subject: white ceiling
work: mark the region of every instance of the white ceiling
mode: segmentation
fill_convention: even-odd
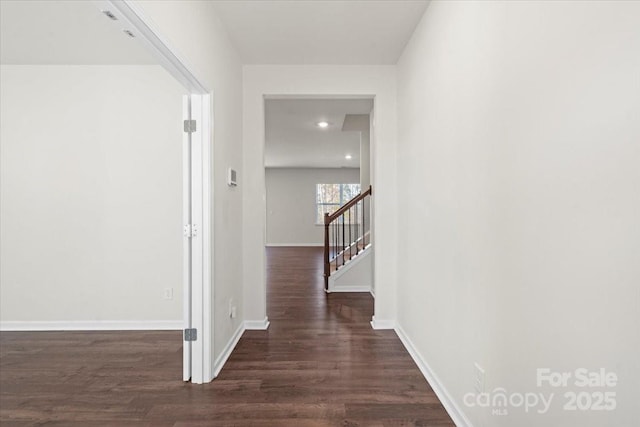
[[[362,1],[318,0],[274,1],[270,0],[211,0],[245,64],[395,64],[425,9],[429,1],[385,0]],[[123,34],[123,21],[111,21],[101,14],[96,2],[88,0],[0,0],[0,63],[8,64],[157,64],[156,60],[137,41]]]
[[[311,0],[284,1],[256,0],[250,1],[228,0],[224,1],[214,1],[219,17],[225,25],[234,44],[239,51],[243,61],[248,64],[395,64],[426,8],[429,1],[382,0],[366,1]]]
[[[84,0],[63,1],[59,0],[28,1],[0,0],[0,64],[65,64],[69,65],[98,64],[112,65],[129,64],[158,64],[153,56],[147,52],[138,39],[132,38],[123,33],[123,22],[110,20],[102,14],[94,1]]]
[[[360,133],[352,131],[341,131],[346,114],[369,114],[373,106],[372,99],[341,99],[337,100],[321,99],[272,99],[266,101],[265,113],[266,123],[265,167],[360,167]],[[329,121],[329,127],[323,130],[316,125],[321,121]],[[352,156],[351,160],[344,159],[347,154]]]

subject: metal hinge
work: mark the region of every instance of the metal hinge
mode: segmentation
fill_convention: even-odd
[[[196,341],[197,339],[197,329],[193,328],[187,328],[189,329],[184,329],[184,341]]]
[[[197,233],[197,226],[194,224],[187,224],[185,225],[184,226],[184,236],[188,238],[196,237]]]
[[[196,127],[196,120],[184,120],[184,132],[191,133],[196,132],[197,128]]]

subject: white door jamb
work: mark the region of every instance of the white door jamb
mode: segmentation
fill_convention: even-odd
[[[156,58],[163,67],[179,82],[185,87],[190,94],[192,119],[196,120],[196,131],[191,133],[190,168],[190,198],[188,193],[183,194],[185,211],[188,205],[191,220],[196,226],[196,236],[191,238],[189,254],[184,250],[185,259],[184,264],[189,274],[185,273],[185,280],[190,280],[192,284],[190,293],[185,291],[185,328],[197,328],[197,339],[191,342],[191,358],[185,357],[184,379],[196,383],[210,382],[213,378],[212,372],[213,336],[213,286],[212,277],[213,250],[212,203],[213,198],[211,181],[213,129],[212,94],[196,75],[181,55],[172,47],[138,5],[130,0],[93,0],[102,11],[108,10],[118,18],[117,25],[126,27]],[[186,158],[187,150],[186,146],[183,152]],[[186,311],[189,303],[190,313]]]

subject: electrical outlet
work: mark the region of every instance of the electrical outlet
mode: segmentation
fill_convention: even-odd
[[[474,388],[477,393],[483,393],[485,390],[485,370],[476,362],[474,365],[475,371]]]
[[[236,318],[237,313],[237,309],[236,306],[232,306],[231,311],[230,317],[233,319]]]
[[[166,288],[164,289],[163,298],[166,300],[172,300],[173,298],[173,288]]]

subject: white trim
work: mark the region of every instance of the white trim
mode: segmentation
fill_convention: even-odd
[[[265,247],[322,247],[325,245],[322,243],[269,243],[265,245],[267,246]]]
[[[212,243],[214,238],[213,215],[214,203],[212,179],[213,173],[212,155],[213,133],[213,128],[215,121],[213,114],[213,96],[209,94],[201,94],[201,117],[197,118],[202,122],[202,154],[201,158],[202,166],[202,223],[201,230],[203,242],[202,247],[203,252],[202,269],[203,298],[202,303],[202,336],[207,338],[202,344],[203,382],[211,382],[214,377],[212,370],[213,348],[213,338],[214,300],[213,273],[214,247]]]
[[[136,36],[170,74],[191,92],[202,94],[208,93],[207,86],[196,77],[202,74],[195,71],[192,65],[188,63],[185,59],[160,32],[157,27],[135,2],[130,0],[94,0],[102,10],[108,9],[117,16],[118,20],[113,23],[121,29],[123,25]]]
[[[115,331],[138,330],[183,330],[183,320],[146,320],[132,321],[110,320],[87,320],[85,321],[0,321],[0,331]]]
[[[266,317],[262,320],[254,321],[250,320],[246,320],[244,323],[244,328],[247,330],[267,330],[270,324],[270,323],[267,317]]]
[[[232,353],[243,334],[245,330],[244,323],[241,323],[221,353],[216,360],[213,369],[213,378],[216,378],[222,369],[224,365]]]
[[[258,321],[245,321],[239,325],[232,337],[216,360],[213,367],[213,378],[216,378],[237,345],[243,334],[247,330],[264,330],[268,329],[270,323],[266,317],[264,320]]]
[[[394,320],[384,319],[377,319],[373,315],[370,323],[373,329],[378,330],[388,330],[393,329],[396,327],[396,323]]]
[[[408,352],[411,356],[425,378],[451,418],[457,427],[473,427],[471,422],[466,416],[463,410],[456,403],[435,373],[413,344],[400,325],[396,325],[395,331],[401,341]]]
[[[185,238],[191,243],[191,327],[200,331],[199,338],[191,343],[191,382],[198,384],[206,382],[204,375],[204,352],[206,337],[204,330],[204,307],[205,303],[204,288],[208,286],[204,281],[204,265],[205,259],[204,244],[207,234],[203,228],[205,226],[204,219],[203,186],[204,179],[203,166],[203,149],[209,142],[204,140],[203,130],[207,126],[202,124],[203,100],[201,96],[193,94],[190,96],[191,106],[191,119],[195,119],[202,126],[196,126],[196,130],[189,133],[191,152],[191,216],[190,221],[197,229],[192,238]]]
[[[353,292],[371,293],[371,290],[369,286],[347,286],[349,285],[341,286],[332,286],[330,283],[328,292],[330,293]]]
[[[191,255],[192,247],[190,239],[183,236],[183,310],[184,328],[192,328],[192,282],[191,278],[192,272],[192,268]],[[182,152],[183,176],[183,205],[182,209],[183,225],[191,224],[191,154],[191,135],[183,131]],[[192,374],[192,342],[188,341],[183,341],[183,381],[190,381]],[[191,100],[190,95],[183,95],[183,120],[191,120]]]
[[[369,291],[373,298],[375,299],[376,297],[374,289],[370,289],[370,291]]]

